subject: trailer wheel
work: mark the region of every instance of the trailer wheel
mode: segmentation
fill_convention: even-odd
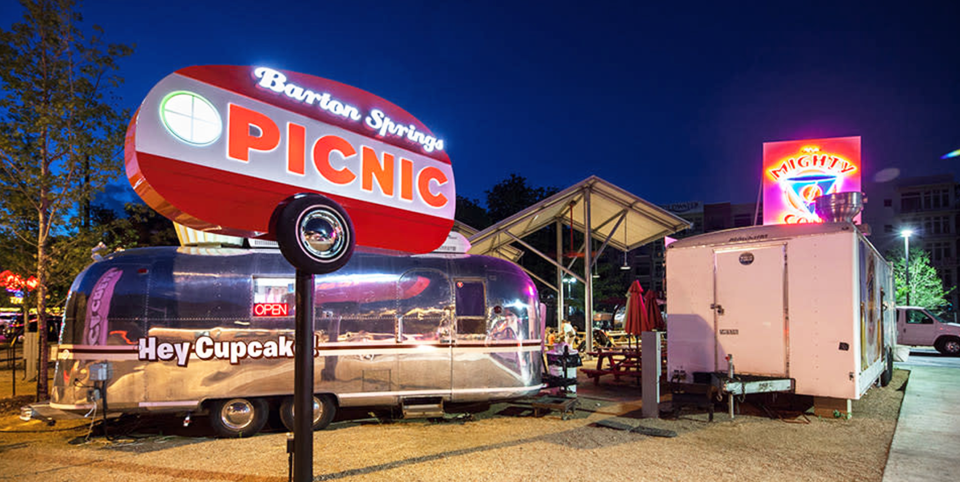
[[[256,434],[262,429],[268,418],[268,404],[262,399],[232,398],[234,399],[218,400],[214,402],[211,408],[210,421],[212,427],[218,436],[228,438],[248,437]]]
[[[313,431],[321,430],[327,427],[332,421],[336,412],[336,405],[331,396],[323,395],[313,397]],[[294,402],[293,397],[287,397],[283,401],[279,409],[281,419],[285,427],[290,431],[294,431]]]
[[[936,349],[942,354],[950,356],[960,356],[960,339],[953,337],[947,337],[937,340],[935,345]]]
[[[885,369],[882,373],[880,379],[880,385],[884,387],[888,386],[892,379],[894,367],[893,364],[893,353],[891,348],[887,348],[885,352],[886,361],[886,365]]]
[[[347,263],[352,255],[355,244],[355,232],[350,218],[339,204],[323,196],[316,194],[299,194],[285,201],[277,208],[271,221],[271,227],[283,256],[296,268],[314,274],[323,274],[335,271]]]

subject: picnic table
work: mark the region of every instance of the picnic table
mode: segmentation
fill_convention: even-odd
[[[627,349],[621,348],[608,348],[591,352],[587,352],[587,354],[597,359],[596,369],[584,368],[580,370],[593,380],[595,385],[599,384],[600,377],[606,375],[613,375],[615,381],[619,381],[621,377],[631,377],[638,380],[641,376],[641,350],[634,348]]]

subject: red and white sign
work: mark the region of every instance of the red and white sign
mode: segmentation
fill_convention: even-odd
[[[797,224],[822,222],[815,210],[815,199],[823,195],[842,192],[859,192],[861,188],[860,174],[861,170],[860,137],[813,139],[763,143],[763,224]],[[859,223],[859,214],[854,221]]]
[[[253,315],[257,317],[284,317],[289,316],[289,306],[285,303],[255,303],[253,309]]]
[[[270,218],[280,202],[297,193],[320,193],[339,203],[353,220],[358,245],[416,253],[431,252],[444,242],[453,223],[456,197],[452,166],[441,139],[406,111],[366,91],[318,77],[262,67],[228,66],[196,66],[179,70],[163,79],[149,93],[128,128],[125,145],[126,171],[132,186],[145,202],[163,215],[183,225],[203,231],[243,237],[274,239],[269,230]]]

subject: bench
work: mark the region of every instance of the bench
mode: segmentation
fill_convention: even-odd
[[[636,370],[624,370],[602,369],[590,369],[582,368],[579,370],[593,380],[595,385],[598,385],[600,377],[604,375],[614,375],[615,381],[619,381],[619,377],[630,377],[637,378],[642,375],[640,371]]]

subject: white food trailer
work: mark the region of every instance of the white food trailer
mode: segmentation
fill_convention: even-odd
[[[668,302],[668,376],[679,382],[703,381],[705,374],[725,391],[736,394],[770,391],[792,391],[797,394],[844,400],[858,400],[875,382],[888,383],[892,374],[892,350],[896,341],[893,279],[891,267],[853,223],[847,221],[818,224],[757,226],[715,232],[679,240],[668,247],[666,255]],[[728,375],[730,354],[736,371],[732,380]]]

